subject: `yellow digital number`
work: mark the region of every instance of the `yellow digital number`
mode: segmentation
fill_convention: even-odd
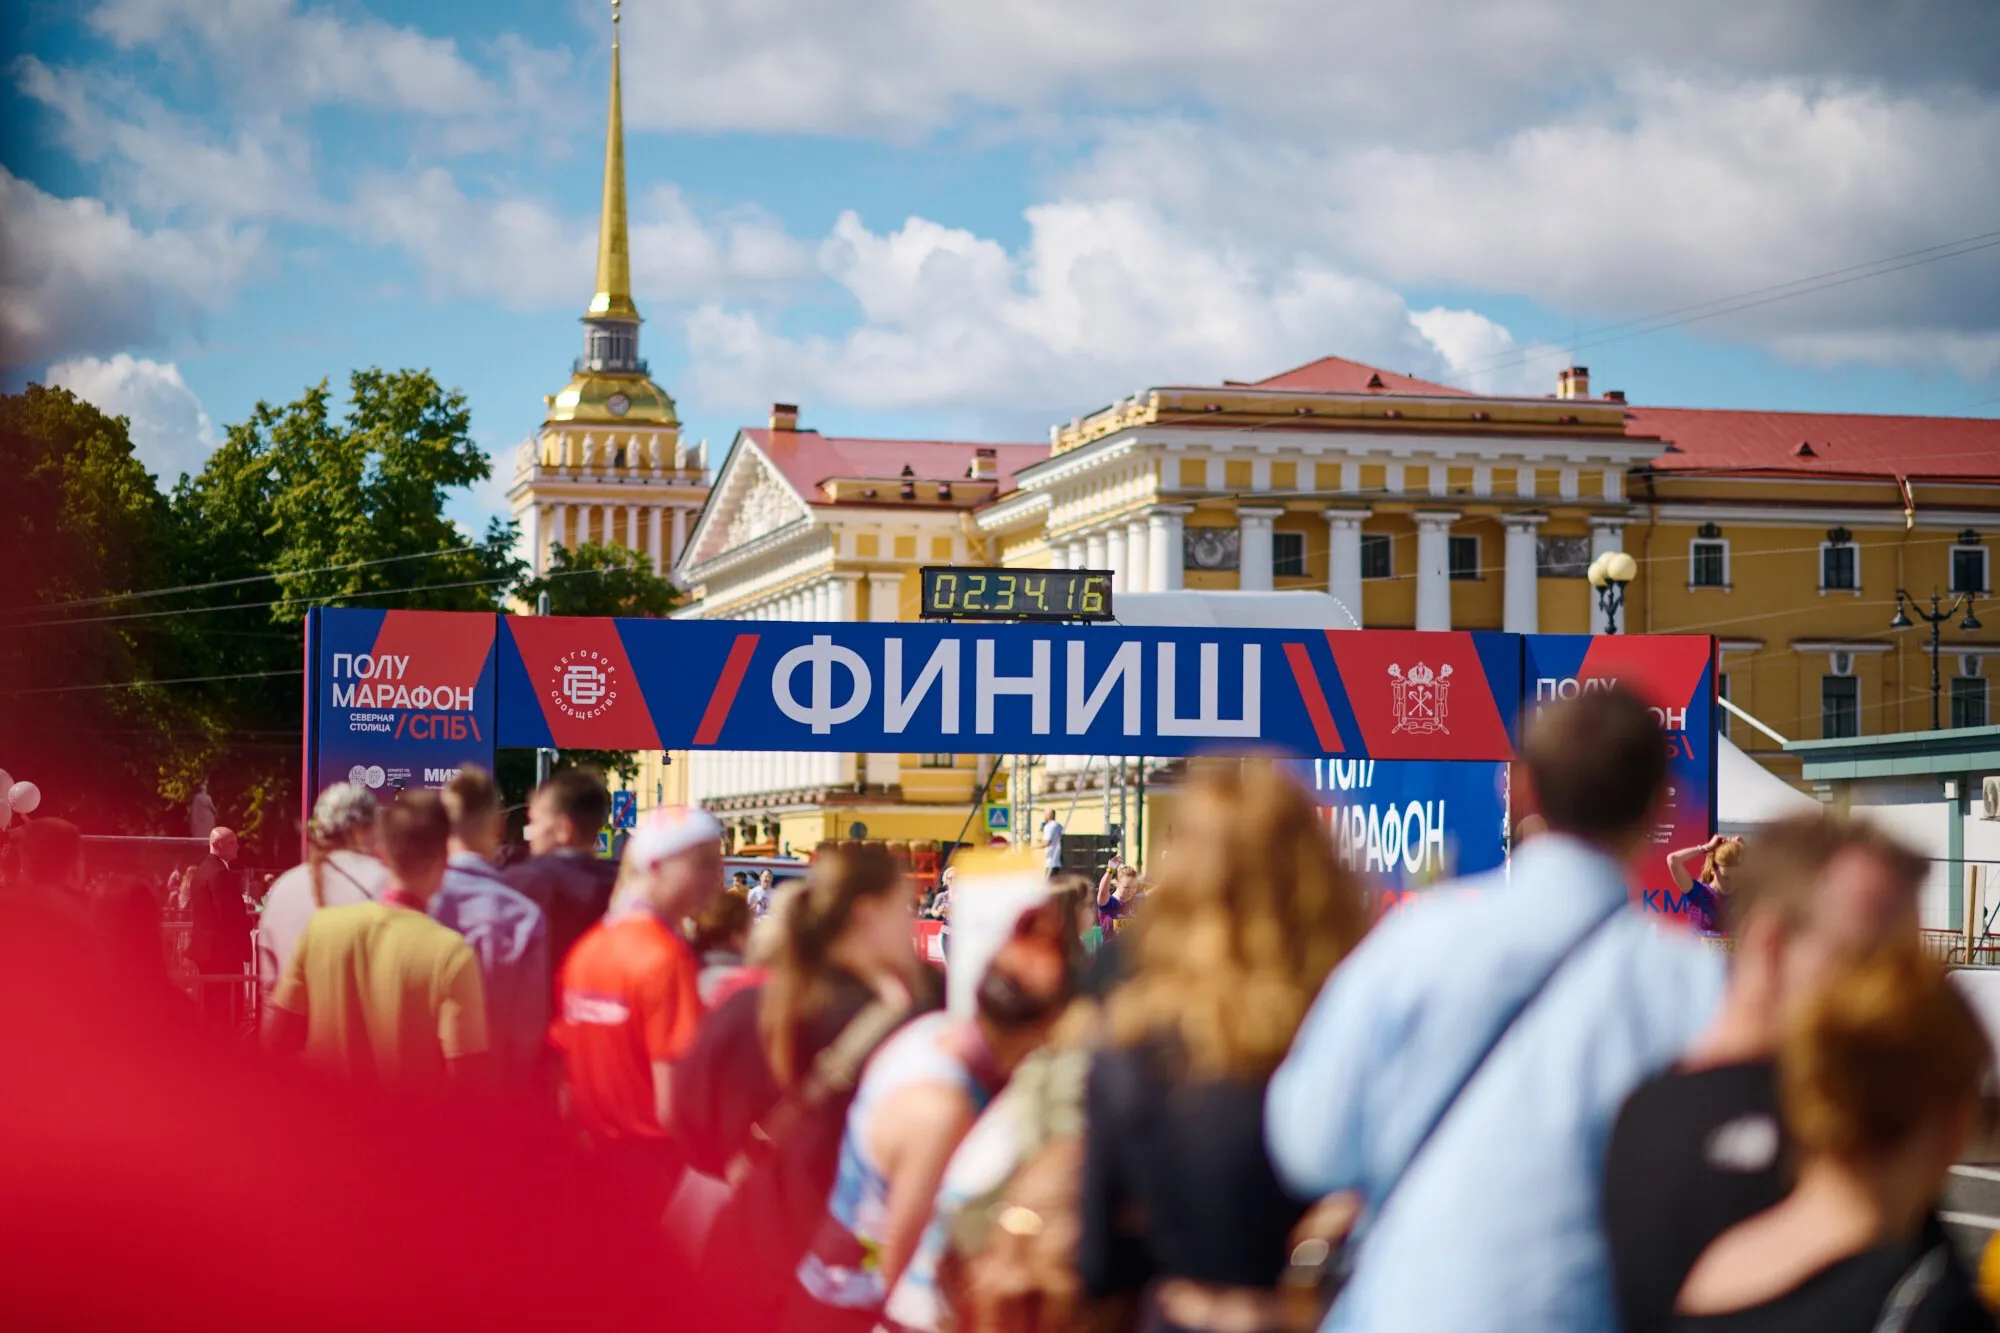
[[[983,596],[987,580],[985,575],[968,575],[966,593],[962,608],[969,612],[989,610],[980,600]]]
[[[1016,575],[1004,574],[996,577],[996,591],[1003,600],[997,602],[993,609],[998,612],[1009,612],[1013,610],[1016,598],[1016,587],[1020,578]]]
[[[1064,583],[1066,596],[1064,609],[1068,612],[1074,613],[1076,609],[1078,579],[1072,575],[1064,579]]]
[[[952,573],[940,573],[935,580],[933,590],[933,604],[935,609],[942,611],[950,611],[954,609],[954,601],[957,589],[957,576]]]
[[[1046,595],[1048,578],[1044,576],[1038,578],[1031,576],[1023,576],[1021,583],[1022,590],[1025,596],[1033,598],[1037,610],[1045,612],[1049,609]]]
[[[1100,614],[1104,611],[1103,576],[1089,576],[1082,581],[1083,585],[1082,610],[1083,614]]]

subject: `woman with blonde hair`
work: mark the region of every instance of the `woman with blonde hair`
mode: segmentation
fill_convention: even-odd
[[[1264,1149],[1264,1091],[1327,976],[1363,935],[1369,920],[1360,883],[1340,867],[1319,812],[1303,789],[1268,762],[1249,761],[1198,770],[1182,793],[1172,844],[1160,860],[1147,911],[1132,929],[1132,977],[1108,1000],[1109,1046],[1097,1059],[1089,1079],[1079,1267],[1086,1295],[1099,1299],[1154,1287],[1168,1329],[1282,1328],[1287,1311],[1274,1288],[1287,1263],[1290,1236],[1313,1202],[1286,1194]]]
[[[1684,1333],[1804,1333],[1875,1333],[1880,1330],[1990,1330],[1994,1327],[1931,1210],[1949,1170],[1974,1133],[1982,1084],[1993,1056],[1982,1024],[1943,970],[1914,947],[1899,947],[1830,972],[1788,1027],[1779,1054],[1780,1103],[1798,1158],[1796,1182],[1784,1201],[1720,1234],[1702,1253],[1680,1289],[1672,1328]]]
[[[1731,879],[1745,851],[1742,839],[1725,835],[1716,835],[1703,843],[1669,853],[1667,861],[1670,874],[1686,905],[1686,913],[1690,923],[1703,934],[1718,935],[1726,931],[1725,906],[1731,887]],[[1699,876],[1694,875],[1689,868],[1700,862]]]

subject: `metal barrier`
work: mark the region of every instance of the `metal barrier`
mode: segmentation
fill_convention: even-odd
[[[187,956],[193,928],[189,921],[166,921],[161,923],[162,945],[169,979],[208,1013],[226,1002],[237,1034],[254,1038],[261,1027],[261,990],[254,969],[230,973],[204,973]],[[251,936],[251,954],[253,961],[258,954],[259,936],[254,930]],[[233,989],[237,992],[233,997],[227,994]]]

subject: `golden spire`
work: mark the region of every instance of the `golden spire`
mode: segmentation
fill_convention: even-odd
[[[611,80],[595,292],[586,315],[639,319],[631,294],[622,123],[620,48],[618,38],[619,0],[612,0],[613,41],[611,55]]]

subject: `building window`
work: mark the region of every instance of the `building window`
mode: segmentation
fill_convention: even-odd
[[[1274,577],[1302,577],[1306,576],[1305,534],[1293,532],[1275,532],[1273,536],[1272,559]]]
[[[1716,711],[1716,728],[1718,735],[1727,738],[1730,734],[1730,728],[1733,716],[1729,711],[1718,704]],[[1716,692],[1719,700],[1730,700],[1730,677],[1728,673],[1718,673],[1716,677]]]
[[[1982,727],[1989,725],[1987,685],[1982,676],[1961,676],[1952,679],[1950,696],[1951,714],[1951,726],[1955,728]]]
[[[1448,555],[1449,578],[1453,580],[1476,580],[1481,577],[1479,539],[1476,535],[1460,536],[1454,535],[1449,538]]]
[[[1829,675],[1822,678],[1822,739],[1852,738],[1859,736],[1859,680],[1851,675]]]
[[[1584,536],[1546,536],[1537,538],[1537,564],[1539,578],[1586,578],[1592,558],[1589,538]]]
[[[924,754],[920,756],[920,767],[927,769],[951,769],[956,767],[956,755],[948,754]]]
[[[1954,546],[1951,551],[1951,593],[1985,595],[1990,591],[1989,580],[1988,551],[1983,546],[1967,543]]]
[[[1361,538],[1360,562],[1362,578],[1372,580],[1393,578],[1393,555],[1392,538],[1386,534],[1370,534],[1364,533]]]
[[[1690,544],[1690,588],[1728,588],[1728,542],[1721,539],[1695,539]]]
[[[1858,591],[1860,587],[1858,549],[1842,530],[1836,529],[1821,546],[1821,562],[1820,587],[1822,591]]]

